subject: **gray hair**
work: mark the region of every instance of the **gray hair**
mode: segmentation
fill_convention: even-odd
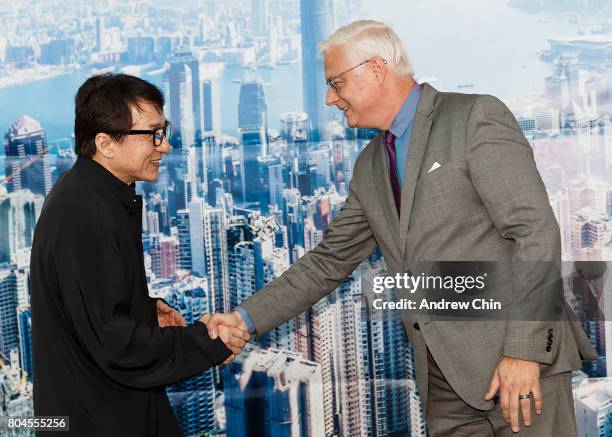
[[[403,44],[393,29],[381,22],[370,20],[358,20],[350,23],[338,29],[322,42],[318,46],[322,54],[325,54],[330,48],[340,46],[350,42],[351,48],[369,58],[379,56],[387,61],[387,65],[402,75],[413,76],[414,72]]]

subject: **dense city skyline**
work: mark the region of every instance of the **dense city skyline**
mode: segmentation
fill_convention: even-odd
[[[158,182],[138,183],[137,190],[143,197],[143,244],[150,295],[163,298],[180,310],[189,324],[210,311],[229,311],[280,275],[322,240],[327,224],[337,215],[345,200],[355,159],[377,130],[348,128],[338,112],[324,106],[325,81],[316,45],[335,28],[359,16],[374,3],[367,0],[290,0],[178,1],[171,7],[166,2],[113,0],[0,2],[0,91],[17,87],[41,88],[40,98],[45,100],[45,84],[57,78],[121,71],[151,80],[163,90],[166,99],[165,114],[173,124],[172,153],[162,161]],[[372,319],[365,295],[371,291],[371,276],[385,273],[384,261],[376,251],[340,287],[305,313],[258,338],[230,365],[205,372],[167,388],[184,435],[271,436],[425,436],[427,431],[415,383],[413,358],[401,322]],[[548,35],[547,49],[530,55],[550,71],[538,79],[543,93],[516,94],[507,102],[531,146],[561,230],[562,252],[568,289],[577,283],[576,261],[612,261],[612,77],[610,67],[612,41],[612,2],[601,0],[567,0],[556,10],[545,0],[530,5],[548,14],[543,20],[573,11],[611,10],[597,22],[585,21],[583,34]],[[0,415],[32,416],[31,314],[29,304],[29,252],[36,220],[52,186],[75,160],[70,130],[48,125],[26,111],[0,127],[4,142],[0,156],[0,378],[6,389],[0,397]],[[612,431],[612,380],[612,327],[603,320],[583,320],[583,326],[601,359],[574,373],[574,394],[580,437]],[[607,316],[612,308],[609,272],[587,283]],[[416,79],[445,91],[481,92],[477,85],[463,79],[452,89],[436,77],[417,74]],[[266,83],[265,74],[282,76],[291,66],[297,75]],[[222,92],[235,85],[234,106]],[[277,97],[289,88],[296,98]],[[236,118],[229,130],[225,112]],[[521,12],[527,2],[510,2]]]

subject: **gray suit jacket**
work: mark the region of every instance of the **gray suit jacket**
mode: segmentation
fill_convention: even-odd
[[[337,218],[329,225],[324,240],[300,259],[278,279],[240,304],[251,317],[258,334],[262,334],[303,312],[335,288],[378,246],[391,274],[407,272],[416,261],[480,260],[485,261],[560,261],[560,242],[559,229],[534,160],[532,150],[508,108],[497,98],[486,95],[439,92],[425,82],[414,121],[401,196],[401,213],[399,218],[393,198],[384,144],[380,135],[374,138],[356,160],[347,201]],[[483,400],[495,368],[503,355],[541,363],[541,377],[580,368],[582,359],[597,359],[596,354],[578,323],[570,321],[566,309],[558,321],[430,321],[419,324],[422,335],[417,335],[412,324],[403,322],[415,352],[417,383],[425,409],[427,407],[427,346],[453,389],[471,406],[484,410],[494,408],[494,403]],[[528,292],[529,283],[517,275],[511,278],[514,293]],[[553,335],[552,347],[546,350],[550,331]],[[443,166],[428,173],[435,161]],[[537,277],[538,271],[528,273]]]

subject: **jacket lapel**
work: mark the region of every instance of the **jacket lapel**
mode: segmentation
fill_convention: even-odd
[[[401,196],[401,215],[398,216],[390,180],[388,161],[382,135],[379,135],[373,140],[377,142],[375,151],[372,161],[372,173],[391,233],[402,258],[405,258],[408,242],[407,237],[415,190],[432,122],[430,116],[434,107],[434,101],[437,90],[427,83],[423,83],[423,91],[417,107],[412,129],[410,142],[404,174]]]
[[[385,147],[383,143],[382,135],[377,135],[373,141],[377,141],[373,158],[371,163],[372,167],[372,173],[379,196],[388,223],[388,227],[391,231],[397,252],[401,251],[398,238],[399,234],[399,218],[396,207],[390,180],[389,168],[388,163],[388,159]]]
[[[423,83],[423,91],[417,107],[412,129],[406,165],[405,166],[401,196],[401,212],[399,226],[399,240],[402,258],[405,259],[408,242],[407,237],[416,185],[419,175],[428,138],[432,123],[430,116],[434,107],[434,101],[437,90],[427,83]]]

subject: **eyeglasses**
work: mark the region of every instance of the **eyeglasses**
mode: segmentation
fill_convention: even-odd
[[[132,130],[128,131],[127,135],[133,135],[152,134],[153,138],[153,143],[154,147],[159,147],[162,143],[165,138],[170,138],[172,130],[172,124],[167,119],[163,127],[158,128],[151,130]]]
[[[363,65],[371,61],[376,58],[370,58],[354,66],[343,72],[331,77],[326,79],[326,82],[327,86],[336,92],[340,91],[338,87],[333,81],[339,78],[362,65]],[[387,62],[384,58],[382,63],[386,64]]]

